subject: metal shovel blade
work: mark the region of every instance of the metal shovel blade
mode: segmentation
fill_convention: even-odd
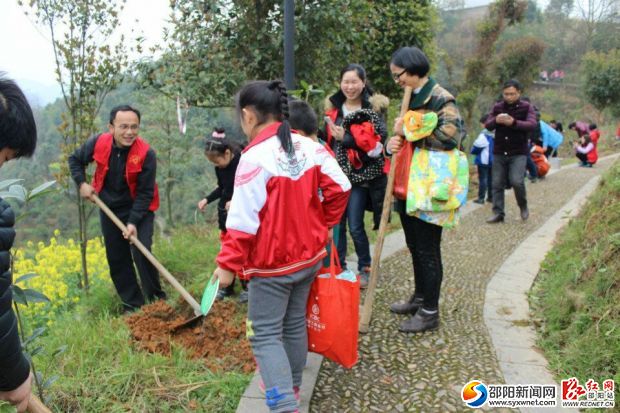
[[[187,328],[192,327],[195,325],[206,316],[212,307],[218,292],[219,288],[219,279],[213,276],[208,283],[203,293],[201,301],[201,314],[189,319],[178,325],[173,328],[172,331],[176,331],[183,328]]]

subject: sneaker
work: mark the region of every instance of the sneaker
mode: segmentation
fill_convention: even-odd
[[[296,399],[299,403],[300,399],[300,388],[299,386],[295,386],[293,388],[295,400]],[[260,391],[264,396],[266,392],[266,390],[265,385],[262,379],[259,379],[259,380],[258,386]]]
[[[363,267],[363,269],[359,272],[360,282],[360,288],[362,289],[366,289],[368,285],[369,281],[370,271],[370,267]]]
[[[409,333],[416,333],[426,331],[436,330],[439,326],[439,315],[438,310],[431,314],[428,314],[425,309],[420,309],[422,310],[416,312],[414,316],[406,320],[400,324],[399,331]]]
[[[476,199],[472,202],[479,204],[484,204],[485,200],[484,202],[484,199]]]
[[[247,303],[249,298],[249,295],[247,290],[242,290],[239,295],[238,300],[239,303],[244,304],[242,303]]]

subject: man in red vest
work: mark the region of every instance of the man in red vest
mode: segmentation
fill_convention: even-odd
[[[123,234],[103,212],[99,213],[111,278],[123,303],[124,311],[132,311],[142,306],[147,301],[166,298],[161,286],[158,272],[138,250],[126,241],[133,234],[150,250],[152,243],[154,223],[154,213],[159,207],[158,189],[156,183],[156,155],[147,142],[138,136],[140,124],[140,111],[127,105],[122,105],[112,109],[109,122],[109,132],[93,136],[89,139],[70,156],[68,161],[72,176],[83,198],[90,199],[93,193],[97,193],[101,199],[127,226],[127,231]],[[92,185],[86,182],[85,167],[94,160],[96,164]],[[134,268],[134,262],[139,271],[142,290],[138,284]]]

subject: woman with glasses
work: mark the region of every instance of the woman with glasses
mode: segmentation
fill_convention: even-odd
[[[406,144],[435,151],[451,150],[457,147],[462,131],[462,122],[454,97],[429,76],[430,65],[426,55],[416,47],[404,47],[399,49],[391,56],[390,69],[393,78],[402,88],[409,87],[413,89],[408,109],[424,114],[433,112],[437,115],[432,125],[422,134],[417,130],[410,131],[404,124],[403,118],[396,118],[394,128],[397,134],[389,140],[386,149],[388,154],[397,154]],[[407,301],[395,303],[390,306],[391,312],[412,316],[400,324],[400,332],[418,332],[437,329],[439,325],[438,304],[443,273],[440,244],[443,226],[450,227],[456,224],[459,212],[429,212],[416,210],[413,215],[407,215],[404,200],[397,199],[396,204],[405,234],[407,246],[412,256],[415,282],[415,290]],[[400,158],[399,162],[407,161]],[[428,135],[422,139],[418,137]],[[404,138],[407,133],[407,142]]]
[[[364,223],[364,215],[367,205],[371,206],[375,225],[374,229],[378,228],[387,179],[384,170],[383,145],[387,136],[384,116],[389,103],[387,97],[373,92],[367,81],[365,68],[357,64],[349,64],[340,72],[340,86],[338,91],[326,100],[325,125],[324,139],[335,152],[338,163],[351,182],[352,189],[346,210],[341,221],[337,243],[338,255],[343,268],[346,268],[347,243],[346,234],[347,221],[358,259],[358,267],[361,288],[365,288],[368,284],[371,262],[369,242]]]

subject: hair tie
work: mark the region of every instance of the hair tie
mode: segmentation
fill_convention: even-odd
[[[212,133],[212,137],[218,139],[224,139],[226,136],[224,132],[219,132],[215,131]]]

